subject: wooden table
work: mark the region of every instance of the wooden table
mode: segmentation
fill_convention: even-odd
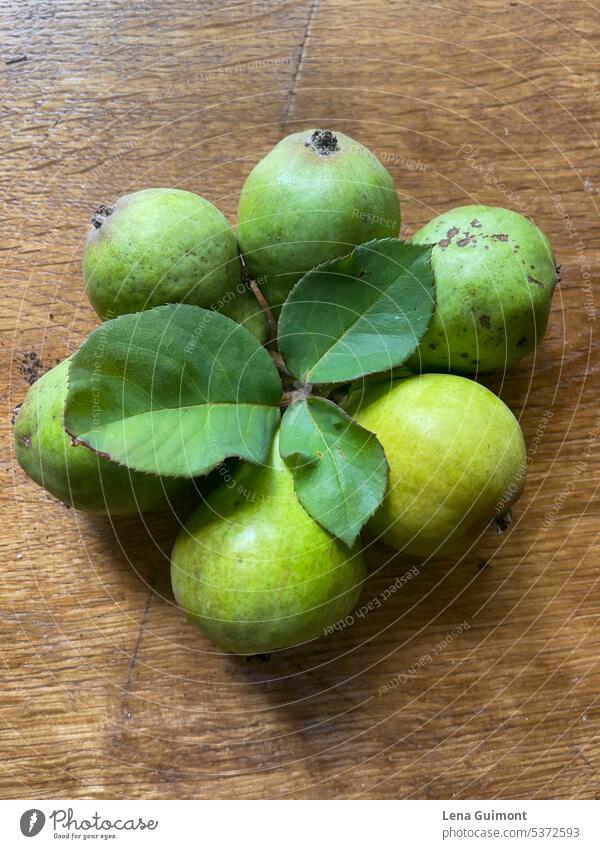
[[[600,14],[586,2],[426,2],[374,0],[202,3],[10,0],[3,5],[2,98],[2,344],[6,445],[2,463],[1,746],[0,794],[5,797],[227,798],[266,797],[594,798],[599,792],[600,671],[598,502],[599,348],[594,319],[597,302],[600,94]],[[172,519],[109,522],[67,509],[30,483],[15,465],[9,432],[10,413],[34,378],[74,350],[96,323],[81,284],[81,246],[93,208],[130,190],[159,185],[186,188],[204,195],[234,220],[240,187],[250,169],[283,135],[310,126],[338,128],[375,150],[397,180],[407,235],[441,210],[470,201],[521,208],[550,235],[563,270],[542,348],[513,371],[488,381],[520,416],[530,454],[529,478],[509,536],[489,539],[475,555],[423,567],[383,604],[338,634],[265,661],[222,656],[190,626],[174,605],[168,578],[168,556],[176,528]],[[363,602],[375,599],[415,564],[381,550],[371,561]]]

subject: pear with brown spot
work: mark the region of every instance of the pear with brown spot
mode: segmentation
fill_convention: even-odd
[[[435,277],[436,309],[430,325],[409,365],[415,371],[449,371],[467,374],[500,370],[513,365],[535,349],[545,333],[554,289],[558,279],[555,257],[548,239],[530,219],[510,210],[479,205],[470,205],[456,208],[436,217],[413,236],[412,241],[418,244],[433,244],[432,265]]]

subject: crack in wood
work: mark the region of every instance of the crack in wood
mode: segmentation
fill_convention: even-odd
[[[300,47],[299,57],[297,62],[292,81],[286,100],[280,125],[283,132],[287,127],[290,111],[296,94],[298,78],[303,65],[306,42],[307,42],[310,33],[310,29],[317,4],[317,0],[312,0],[310,5],[306,23]]]
[[[132,681],[133,671],[139,657],[141,641],[147,619],[154,594],[154,590],[156,582],[156,574],[152,581],[142,614],[139,626],[136,640],[128,668],[127,679],[123,688],[123,693],[121,703],[122,709],[129,693]]]

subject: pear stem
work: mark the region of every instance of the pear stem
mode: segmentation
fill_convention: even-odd
[[[312,395],[312,384],[306,384],[284,392],[280,402],[280,407],[283,409],[289,406],[299,400],[304,400]]]
[[[287,377],[293,377],[289,371],[286,366],[284,361],[279,351],[275,350],[271,350],[269,353],[274,362],[281,374]]]
[[[271,336],[265,346],[270,349],[275,343],[277,339],[277,324],[270,307],[258,285],[255,281],[250,279],[249,283],[249,287],[260,305],[267,319]]]

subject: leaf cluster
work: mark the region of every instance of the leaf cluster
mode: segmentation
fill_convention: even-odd
[[[283,306],[271,351],[262,346],[245,327],[216,312],[185,304],[168,305],[110,320],[90,334],[70,362],[64,427],[74,440],[132,470],[164,476],[193,477],[206,474],[228,458],[237,457],[254,464],[266,463],[275,431],[280,428],[280,453],[293,470],[296,493],[302,505],[315,520],[351,547],[362,528],[384,499],[387,481],[387,461],[376,436],[364,430],[335,403],[351,382],[401,366],[417,347],[427,329],[435,306],[430,246],[412,245],[397,239],[383,239],[357,246],[350,254],[311,269],[295,286]]]

